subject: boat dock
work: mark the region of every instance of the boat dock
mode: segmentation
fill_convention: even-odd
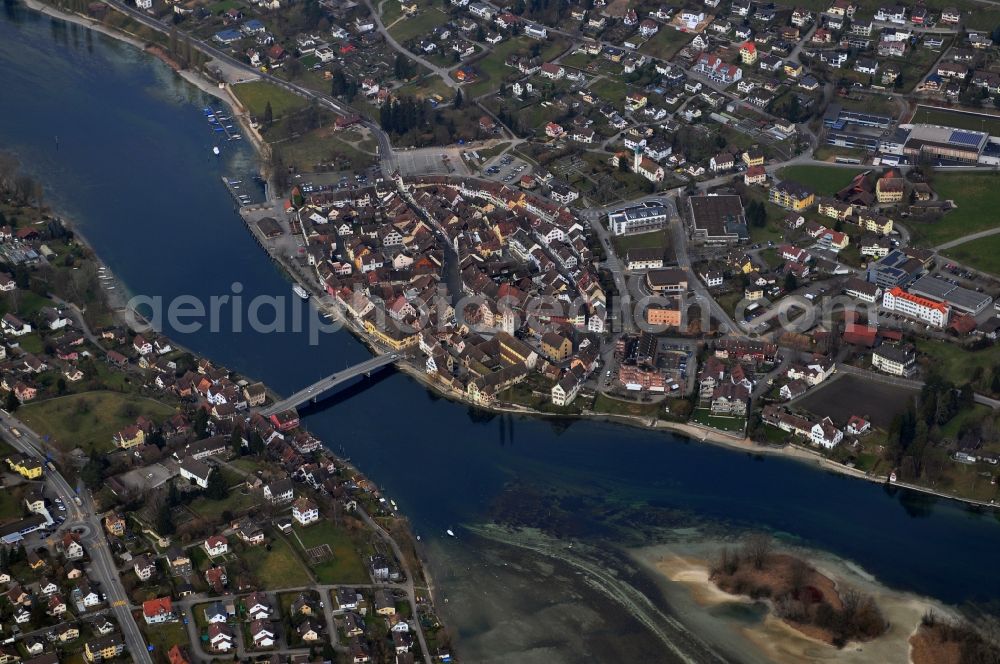
[[[238,140],[242,138],[238,127],[234,124],[234,120],[222,110],[211,107],[205,107],[203,111],[208,121],[214,132],[223,134],[227,140]]]

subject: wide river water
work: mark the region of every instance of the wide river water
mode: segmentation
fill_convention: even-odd
[[[305,424],[335,450],[346,455],[395,499],[421,536],[443,612],[467,661],[615,661],[632,656],[641,661],[672,661],[673,657],[619,605],[597,590],[586,574],[546,556],[484,539],[461,527],[487,523],[498,513],[612,552],[612,543],[639,544],[695,533],[727,535],[749,528],[765,528],[788,540],[847,559],[889,586],[953,604],[990,601],[1000,595],[1000,524],[992,514],[977,514],[957,504],[848,479],[784,459],[763,459],[662,434],[607,424],[490,416],[434,397],[405,375],[393,373],[340,395],[305,416]],[[220,158],[210,154],[215,141],[201,109],[212,101],[152,57],[101,35],[7,4],[0,19],[0,99],[6,120],[0,124],[0,148],[17,152],[26,167],[47,183],[47,200],[75,222],[130,292],[164,297],[225,295],[239,281],[245,298],[267,294],[288,299],[290,284],[244,228],[219,177],[252,170],[255,158],[247,144],[224,144]],[[235,332],[225,323],[221,330],[187,334],[165,331],[194,350],[287,394],[369,353],[347,333],[326,334],[313,346],[305,332]],[[655,585],[635,580],[667,612]],[[458,530],[456,540],[443,535],[448,527]]]

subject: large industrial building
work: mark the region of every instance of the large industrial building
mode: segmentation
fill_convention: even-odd
[[[904,155],[915,161],[922,154],[928,154],[943,159],[974,163],[978,162],[990,137],[987,133],[934,125],[916,124],[911,127],[903,149]]]
[[[741,200],[738,195],[709,195],[707,196],[692,196],[688,198],[691,220],[691,235],[694,240],[708,244],[722,244],[735,243],[749,239],[748,229]]]
[[[992,301],[991,296],[953,284],[936,276],[926,275],[913,282],[908,289],[910,293],[928,298],[945,302],[954,309],[975,316],[985,310]]]

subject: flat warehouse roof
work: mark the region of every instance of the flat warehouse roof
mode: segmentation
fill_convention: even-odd
[[[911,293],[947,302],[954,307],[967,312],[977,313],[986,307],[992,300],[991,296],[956,285],[935,276],[926,275],[913,282],[908,289]]]

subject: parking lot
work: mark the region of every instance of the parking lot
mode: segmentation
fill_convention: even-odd
[[[464,161],[461,157],[461,151],[456,148],[426,148],[420,149],[395,151],[394,154],[401,174],[405,176],[436,174],[469,175],[470,173]]]
[[[495,160],[483,169],[483,173],[486,177],[503,182],[507,184],[516,185],[518,180],[524,175],[531,173],[531,165],[523,160],[508,154]]]

